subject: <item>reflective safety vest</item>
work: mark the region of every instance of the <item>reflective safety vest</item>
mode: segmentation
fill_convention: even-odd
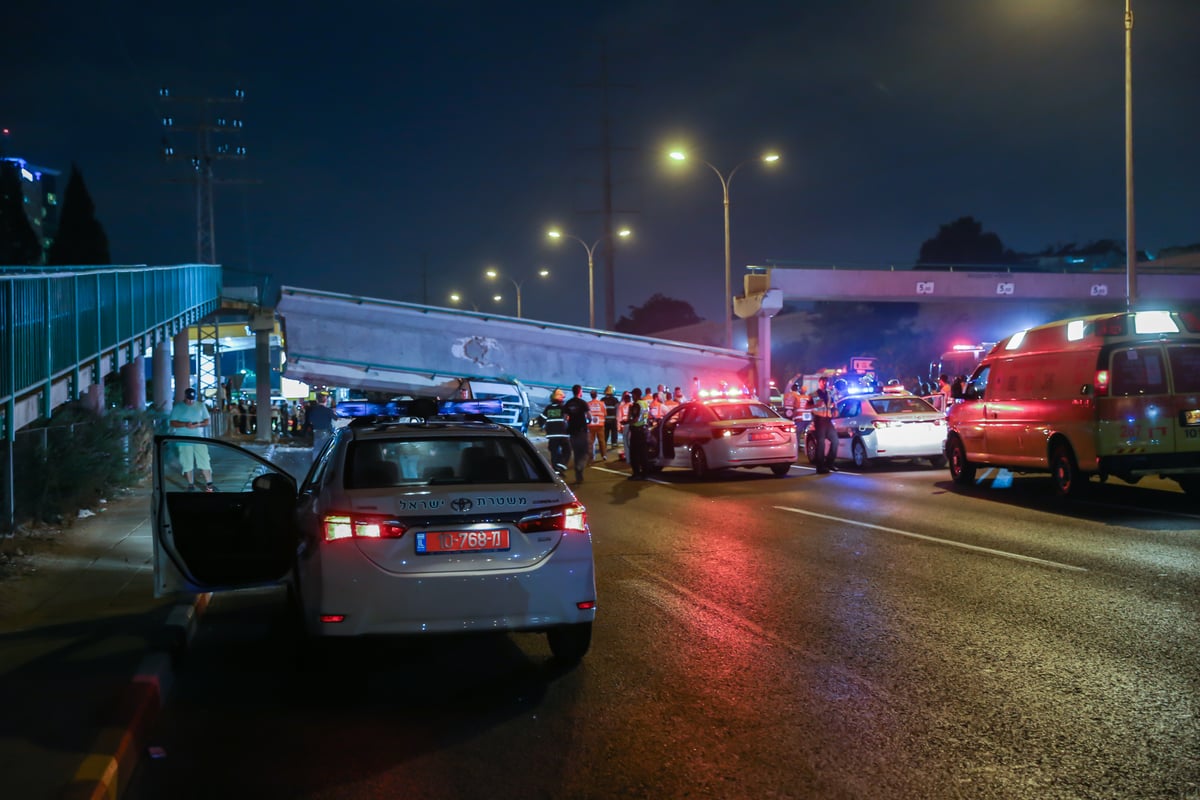
[[[606,408],[604,402],[598,399],[588,401],[588,408],[591,419],[589,425],[591,427],[603,426],[606,414]]]
[[[636,418],[632,422],[632,427],[640,428],[645,426],[649,420],[650,410],[650,403],[644,399],[636,401],[636,404],[640,408]]]

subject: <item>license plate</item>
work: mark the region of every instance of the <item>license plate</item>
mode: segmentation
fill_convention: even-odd
[[[495,551],[509,549],[509,529],[496,529],[494,530],[423,532],[416,535],[416,553],[421,554]]]
[[[774,434],[770,432],[751,432],[749,435],[749,441],[770,441],[774,439]]]

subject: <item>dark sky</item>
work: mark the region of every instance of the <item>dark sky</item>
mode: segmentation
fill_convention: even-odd
[[[602,163],[601,37],[607,41],[615,218],[635,233],[616,247],[617,317],[657,292],[692,303],[701,317],[721,319],[724,278],[721,182],[702,162],[674,165],[663,153],[683,143],[724,172],[773,148],[783,156],[773,168],[747,162],[731,183],[733,278],[739,286],[742,266],[774,259],[854,265],[909,264],[941,225],[970,214],[1017,252],[1125,236],[1123,3],[1119,0],[916,0],[680,2],[237,2],[171,3],[18,0],[8,7],[0,99],[0,126],[11,129],[6,152],[67,173],[73,161],[81,167],[117,263],[177,264],[195,261],[195,201],[185,164],[162,162],[160,85],[191,98],[245,92],[245,104],[224,109],[244,120],[245,161],[218,163],[216,178],[241,181],[216,188],[216,260],[307,287],[442,305],[455,288],[489,308],[483,268],[495,266],[523,283],[524,316],[575,324],[587,322],[587,258],[582,245],[545,239],[554,221],[590,243],[601,235]],[[1200,1],[1134,0],[1134,96],[1137,244],[1147,250],[1199,242]],[[602,256],[597,252],[597,319],[604,319]],[[175,133],[177,152],[195,151],[195,135]],[[553,270],[545,284],[532,276],[540,265]],[[186,104],[165,109],[186,122]]]

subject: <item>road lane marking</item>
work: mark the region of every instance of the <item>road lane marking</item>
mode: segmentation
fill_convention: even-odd
[[[774,506],[776,509],[870,529],[891,533],[915,539],[1005,558],[1056,568],[1080,572],[1088,572],[1086,568],[1009,552],[926,535],[894,528],[859,521],[786,506]]]

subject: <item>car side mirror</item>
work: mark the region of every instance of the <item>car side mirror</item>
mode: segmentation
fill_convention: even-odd
[[[251,484],[252,490],[256,492],[269,492],[283,490],[287,485],[287,481],[283,476],[277,473],[264,473],[254,478]]]

